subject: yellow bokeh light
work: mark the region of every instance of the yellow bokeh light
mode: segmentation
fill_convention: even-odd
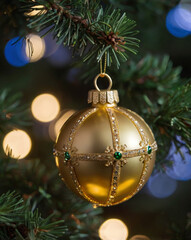
[[[151,239],[146,236],[142,235],[137,235],[133,236],[130,240],[149,240]]]
[[[27,35],[26,45],[25,52],[26,50],[26,55],[29,59],[30,62],[35,62],[41,59],[43,56],[45,52],[45,43],[44,39],[43,39],[37,35],[33,34],[28,34],[30,35]]]
[[[73,110],[69,110],[71,111],[68,111],[64,114],[63,115],[61,118],[59,118],[57,122],[56,121],[54,128],[55,134],[57,137],[59,133],[61,128],[65,122],[69,119],[69,117],[75,113],[75,111]]]
[[[35,9],[29,12],[27,12],[26,11],[25,16],[31,16],[29,17],[34,16],[38,14],[39,15],[45,14],[47,11],[43,5],[40,5],[32,7],[32,9]]]
[[[101,239],[102,240],[126,240],[128,236],[128,231],[127,227],[121,220],[117,219],[109,219],[102,224],[99,229],[99,236]]]
[[[56,97],[50,94],[46,93],[38,96],[34,99],[31,106],[31,110],[33,115],[38,121],[45,122],[49,122],[56,118],[60,110],[60,105]]]
[[[59,116],[49,125],[49,134],[50,138],[54,141],[56,140],[58,135],[59,135],[60,130],[63,125],[76,111],[74,110],[65,110],[61,112],[60,112]]]
[[[25,131],[21,130],[14,130],[10,132],[4,137],[3,144],[3,148],[6,155],[9,155],[13,158],[18,159],[22,159],[28,155],[31,149],[32,145],[32,144],[31,140],[29,136]]]

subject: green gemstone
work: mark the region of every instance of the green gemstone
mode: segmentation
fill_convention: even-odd
[[[151,154],[152,150],[152,147],[150,146],[148,146],[147,150],[148,154]]]
[[[69,152],[65,152],[64,156],[65,154],[65,158],[66,162],[68,160],[70,160],[70,156]]]
[[[122,158],[122,154],[119,152],[115,152],[114,155],[114,157],[118,160]]]

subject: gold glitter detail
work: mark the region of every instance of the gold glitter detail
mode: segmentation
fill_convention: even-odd
[[[116,151],[115,149],[111,147],[107,147],[107,148],[105,151],[105,153],[92,153],[86,154],[76,153],[77,151],[78,150],[74,148],[70,153],[71,159],[68,161],[66,161],[66,164],[70,161],[71,164],[78,165],[78,161],[101,161],[106,162],[105,165],[107,166],[112,165],[117,161],[121,163],[121,166],[124,166],[127,162],[128,158],[130,158],[140,156],[144,158],[145,157],[148,155],[150,156],[152,153],[150,155],[147,152],[147,148],[148,146],[137,149],[131,150],[126,150],[127,145],[123,145],[118,148],[120,150],[118,151],[122,153],[122,158],[118,160],[113,157],[115,156],[113,156]],[[59,151],[55,150],[55,154],[53,155],[60,157],[65,158],[64,154],[65,152],[65,148],[63,148],[63,151]],[[157,150],[157,145],[155,141],[153,144],[150,144],[152,151],[153,152]],[[107,163],[106,161],[107,159]]]
[[[55,151],[57,155],[58,154],[62,154],[59,156],[63,157],[64,161],[64,163],[68,165],[70,169],[70,174],[73,181],[76,189],[79,193],[81,195],[89,201],[96,203],[98,203],[97,202],[89,198],[85,192],[80,184],[76,174],[75,167],[73,166],[78,165],[78,163],[80,162],[76,161],[75,157],[74,157],[77,151],[77,149],[76,148],[72,148],[74,138],[77,130],[83,122],[85,120],[93,113],[96,112],[97,108],[93,108],[89,110],[82,115],[80,117],[76,122],[71,130],[67,144],[63,146],[63,150],[62,153]],[[70,155],[70,159],[68,160],[65,159],[65,152],[68,152]]]
[[[78,150],[76,148],[72,147],[74,138],[77,130],[80,126],[92,113],[96,112],[97,108],[90,109],[79,118],[76,122],[71,130],[67,144],[63,147],[62,151],[54,151],[54,155],[63,158],[64,164],[67,164],[69,166],[71,177],[75,185],[76,190],[85,198],[95,204],[99,206],[108,206],[113,205],[114,200],[116,195],[116,192],[120,177],[121,169],[127,163],[129,158],[140,156],[140,163],[144,164],[140,179],[135,190],[129,194],[126,198],[121,200],[120,202],[116,202],[115,204],[122,202],[130,198],[134,195],[141,189],[145,182],[145,178],[148,171],[149,165],[152,158],[153,154],[157,149],[157,142],[150,143],[142,128],[140,124],[131,114],[132,111],[117,107],[113,109],[111,108],[105,108],[107,112],[109,119],[111,127],[113,143],[113,146],[108,146],[104,153],[92,153],[86,154],[78,153]],[[80,161],[101,161],[107,166],[113,166],[111,185],[109,194],[107,202],[101,204],[96,201],[88,196],[83,189],[78,180],[75,169]],[[141,137],[140,146],[138,149],[128,150],[126,145],[120,145],[119,131],[118,122],[116,118],[115,111],[119,112],[123,114],[130,119],[130,120],[134,125],[139,133]],[[121,159],[115,159],[114,154],[116,151],[121,153],[122,155]],[[69,160],[65,159],[65,152],[67,152],[71,155]],[[148,145],[152,148],[151,154],[148,154]],[[104,96],[101,101],[99,98],[98,100],[102,102],[104,101]]]
[[[121,162],[114,158],[114,153],[119,151],[120,141],[119,130],[118,123],[115,112],[110,108],[108,108],[106,109],[109,119],[112,133],[113,145],[113,150],[111,147],[110,149],[113,156],[112,157],[112,164],[113,168],[112,175],[111,183],[109,195],[107,202],[107,204],[108,206],[112,204],[114,201],[117,189],[117,187],[119,184],[120,175],[121,171]],[[106,165],[111,165],[111,160],[109,160]],[[109,150],[108,148],[107,150]]]

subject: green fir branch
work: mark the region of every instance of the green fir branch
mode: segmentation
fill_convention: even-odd
[[[180,136],[189,150],[191,150],[191,94],[190,79],[182,79],[181,77],[182,67],[173,67],[173,63],[169,58],[169,56],[160,57],[148,55],[139,61],[129,61],[128,64],[122,64],[120,71],[120,75],[116,72],[112,70],[112,75],[115,80],[115,88],[119,89],[120,95],[120,104],[137,112],[142,116],[153,130],[158,146],[156,165],[156,169],[162,170],[167,165],[172,164],[166,159],[173,140],[179,152],[176,136]]]
[[[11,191],[15,191],[22,195],[23,199],[27,202],[24,203],[30,210],[25,217],[18,226],[22,224],[28,235],[30,234],[31,239],[50,239],[56,230],[56,226],[47,233],[47,230],[44,226],[44,219],[50,216],[49,213],[55,213],[55,218],[53,215],[49,223],[53,223],[60,219],[64,220],[64,226],[67,226],[67,230],[64,235],[64,239],[88,239],[97,240],[98,238],[97,233],[97,229],[101,222],[100,214],[102,213],[102,208],[93,209],[92,204],[89,203],[80,199],[76,196],[64,186],[63,182],[59,179],[57,170],[55,168],[54,161],[45,163],[37,159],[25,160],[18,160],[0,157],[0,164],[2,167],[0,173],[0,186],[1,192],[7,191],[8,188]],[[10,224],[20,221],[21,217],[19,216],[16,221],[12,215],[9,215],[11,223]],[[42,218],[39,212],[44,216]],[[15,232],[15,228],[11,229]],[[38,212],[35,211],[38,207]],[[58,239],[63,239],[62,237]]]
[[[39,13],[34,16],[28,16],[27,20],[28,22],[28,26],[31,30],[35,30],[39,32],[45,29],[46,32],[52,32],[58,43],[71,47],[80,54],[84,56],[84,61],[91,60],[99,62],[104,53],[107,52],[108,66],[115,62],[117,63],[117,67],[119,67],[121,61],[126,61],[130,52],[136,54],[139,40],[134,37],[139,31],[133,29],[137,26],[135,21],[128,19],[126,13],[121,13],[120,9],[113,9],[110,7],[104,10],[99,1],[91,1],[88,3],[83,0],[73,1],[75,0],[67,1],[68,0],[60,1],[48,1],[42,0],[37,2],[33,1],[19,0],[23,3],[21,9],[23,13],[27,13],[35,9],[40,5],[44,6],[40,12],[44,14]]]
[[[27,203],[14,192],[8,192],[1,195],[0,198],[0,237],[4,236],[4,239],[13,239],[48,240],[59,239],[59,237],[63,237],[67,232],[67,228],[64,224],[63,220],[56,221],[52,221],[53,215],[51,215],[46,218],[42,218],[37,209],[31,210]]]
[[[21,100],[22,94],[20,93],[14,93],[7,89],[2,89],[4,90],[0,90],[0,131],[5,131],[6,129],[21,126],[29,126],[30,124],[30,120],[28,107],[26,104],[22,104]]]

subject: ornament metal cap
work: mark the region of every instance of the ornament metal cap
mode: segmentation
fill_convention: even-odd
[[[112,81],[111,77],[107,74],[105,73],[101,73],[96,76],[94,80],[94,85],[96,89],[97,90],[90,90],[88,93],[88,103],[92,103],[93,105],[100,104],[104,105],[105,104],[116,104],[119,102],[119,98],[118,91],[116,90],[111,90],[112,85]],[[106,77],[109,81],[109,86],[107,89],[101,90],[100,89],[97,84],[97,81],[99,77]]]

